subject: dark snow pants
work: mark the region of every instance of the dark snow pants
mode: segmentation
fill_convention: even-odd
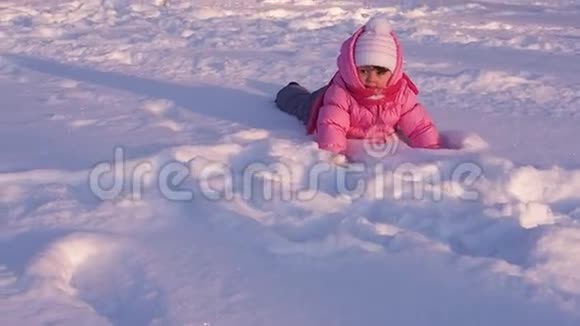
[[[281,89],[277,94],[275,101],[276,105],[280,110],[298,118],[303,124],[307,124],[311,108],[314,102],[324,91],[325,87],[319,89],[312,93],[300,85],[295,83],[290,83],[290,84]]]

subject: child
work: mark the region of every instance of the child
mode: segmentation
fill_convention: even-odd
[[[293,81],[279,91],[276,97],[276,103],[279,109],[295,116],[305,124],[308,134],[315,133],[320,148],[335,153],[334,157],[344,161],[347,143],[347,139],[364,139],[382,142],[397,132],[401,133],[411,147],[440,149],[439,134],[432,120],[424,108],[417,100],[418,89],[403,71],[403,55],[401,46],[388,21],[381,17],[374,17],[344,42],[337,60],[338,71],[328,85],[312,93]]]

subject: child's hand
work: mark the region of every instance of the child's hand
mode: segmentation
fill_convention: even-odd
[[[343,154],[342,154],[336,153],[338,154],[333,154],[330,159],[331,163],[335,165],[343,167],[347,167],[349,162],[348,161],[347,157]]]

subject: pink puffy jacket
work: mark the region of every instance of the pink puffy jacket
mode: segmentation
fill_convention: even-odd
[[[349,38],[342,45],[340,54],[337,59],[338,71],[327,86],[326,91],[315,101],[311,110],[307,127],[308,134],[316,133],[319,148],[338,153],[345,153],[347,139],[369,139],[380,142],[384,141],[398,129],[409,140],[410,146],[425,148],[439,148],[439,134],[432,120],[422,105],[417,100],[418,89],[403,71],[403,55],[400,43],[394,33],[392,34],[398,49],[397,66],[389,83],[382,93],[382,99],[372,99],[372,91],[366,89],[358,77],[354,59],[354,46],[357,39],[365,27],[361,27]]]

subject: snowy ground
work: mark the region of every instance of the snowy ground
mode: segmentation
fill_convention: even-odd
[[[578,325],[580,321],[580,150],[576,143],[580,113],[580,5],[579,1],[432,1],[429,6],[413,6],[410,1],[371,1],[258,0],[251,1],[5,0],[0,3],[0,319],[1,325],[447,325]],[[383,158],[363,157],[349,170],[323,165],[325,157],[296,120],[277,111],[272,102],[277,89],[293,79],[312,89],[321,86],[333,75],[338,44],[373,13],[388,14],[403,41],[408,70],[421,89],[421,99],[459,150],[424,151],[398,146],[394,154]]]

